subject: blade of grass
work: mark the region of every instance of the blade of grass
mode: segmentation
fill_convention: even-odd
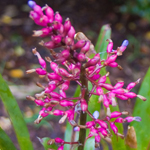
[[[150,132],[149,128],[150,120],[150,108],[149,110],[150,104],[150,100],[149,102],[150,94],[150,68],[149,68],[145,76],[141,86],[138,94],[143,96],[147,98],[147,101],[144,102],[138,98],[137,99],[134,108],[133,112],[133,116],[137,116],[137,115],[143,119],[141,120],[143,121],[139,122],[134,121],[130,124],[132,127],[133,125],[136,132],[137,142],[137,149],[140,150],[146,150],[150,149]]]
[[[5,108],[7,111],[9,115],[13,125],[17,138],[18,142],[20,146],[21,150],[33,150],[33,147],[31,142],[29,133],[26,125],[21,112],[19,107],[17,103],[8,86],[6,82],[2,77],[0,74],[0,96],[5,107]]]
[[[1,127],[0,129],[0,149],[3,150],[11,150],[9,149],[13,150],[17,150],[13,143],[9,137]]]

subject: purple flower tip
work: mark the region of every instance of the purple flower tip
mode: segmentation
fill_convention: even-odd
[[[30,0],[28,2],[28,6],[32,8],[33,9],[36,4],[34,1]]]
[[[99,116],[99,113],[100,112],[96,111],[93,113],[93,116],[96,120]]]
[[[129,43],[128,40],[124,40],[121,46],[123,46],[127,47]]]
[[[134,120],[140,122],[141,121],[141,117],[137,117],[139,116],[135,117],[134,116]]]

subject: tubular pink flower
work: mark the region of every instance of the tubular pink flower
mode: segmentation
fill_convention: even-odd
[[[107,132],[104,128],[98,128],[98,131],[105,137],[107,137],[108,133]]]
[[[58,110],[54,110],[53,113],[53,115],[57,116],[62,115],[64,115],[64,111]]]
[[[132,92],[126,92],[128,93],[124,93],[124,97],[125,96],[129,98],[134,98],[138,96],[134,93]]]
[[[113,90],[114,89],[112,85],[107,83],[100,83],[99,85],[107,90]]]
[[[120,117],[118,118],[113,122],[118,123],[124,123],[126,120]]]
[[[82,47],[80,52],[85,54],[86,53],[89,51],[90,47],[90,42],[88,41],[86,41],[85,45]]]
[[[123,100],[128,100],[129,98],[127,96],[121,95],[120,96],[119,94],[115,96]]]
[[[39,115],[42,115],[40,116],[45,117],[49,115],[46,111],[46,108],[42,108],[40,112],[39,111]]]
[[[43,12],[41,7],[40,6],[36,4],[33,8],[34,12],[36,12],[39,16],[43,16]]]
[[[57,150],[64,150],[64,146],[60,146]]]
[[[60,96],[64,98],[66,98],[66,93],[62,90],[60,90]]]
[[[52,40],[55,44],[57,44],[61,42],[61,36],[57,35],[58,36],[51,36]]]
[[[52,41],[48,41],[50,42],[45,42],[44,45],[46,48],[51,49],[55,47],[55,43]]]
[[[55,62],[51,62],[50,65],[51,69],[55,72],[57,73],[58,71],[58,66]]]
[[[118,81],[120,82],[116,83],[116,86],[115,84],[114,89],[122,88],[124,86],[124,82],[122,81]]]
[[[118,63],[114,62],[110,63],[109,62],[108,66],[113,67],[118,67]]]
[[[73,75],[68,73],[65,69],[61,68],[59,68],[59,75],[63,76],[64,77],[73,77]]]
[[[86,122],[86,128],[92,128],[90,127],[95,126],[95,122],[93,121],[88,121],[90,122]]]
[[[111,128],[116,135],[118,133],[118,129],[115,125],[114,122],[111,122],[110,125]]]
[[[140,122],[141,120],[141,118],[140,117],[136,117],[128,116],[130,117],[126,117],[125,119],[127,122],[131,122],[135,120],[136,121]]]
[[[54,73],[48,73],[47,75],[50,80],[57,80],[61,81],[62,79],[62,77],[57,74],[53,72]]]
[[[87,112],[86,111],[88,108],[88,106],[85,100],[83,99],[81,99],[81,108],[83,112]]]
[[[67,35],[67,34],[71,27],[71,23],[68,17],[65,21],[64,26],[64,36]]]
[[[54,18],[54,20],[59,22],[62,23],[62,18],[60,14],[58,13],[60,12],[56,12]]]
[[[64,82],[61,87],[61,91],[62,89],[63,91],[68,89],[70,84],[70,80],[69,82],[68,80]]]
[[[108,100],[106,95],[103,95],[103,104],[107,109],[109,106],[109,100]]]
[[[60,94],[59,94],[55,92],[52,92],[48,94],[53,98],[61,99],[60,98]]]
[[[37,74],[42,75],[46,75],[48,73],[46,71],[40,68],[37,68],[36,71]]]
[[[100,78],[100,74],[96,74],[91,77],[90,78],[95,81],[99,79]]]
[[[113,48],[113,43],[111,39],[106,40],[110,43],[108,44],[107,49],[107,53],[111,53]]]
[[[111,63],[115,62],[115,61],[117,57],[117,55],[112,55],[109,57],[108,58],[104,63],[105,66],[106,64],[106,66]]]
[[[96,93],[99,95],[103,95],[104,93],[103,94],[103,89],[101,87],[97,87],[96,89]]]
[[[86,57],[85,54],[81,53],[79,53],[77,57],[77,59],[81,62],[85,61]]]
[[[74,102],[65,100],[61,100],[59,104],[64,107],[73,106],[74,106]]]
[[[121,88],[117,88],[119,89],[115,89],[111,91],[116,94],[120,94],[120,95],[125,93],[125,90]]]
[[[113,111],[115,112],[112,112],[110,118],[116,118],[122,115],[122,113],[117,111]]]
[[[107,123],[101,120],[97,119],[96,122],[97,123],[103,128],[106,129],[108,129],[108,127]]]
[[[105,83],[106,81],[106,75],[102,76],[98,81],[98,83]]]
[[[44,106],[45,103],[41,100],[37,100],[37,98],[34,102],[38,105],[40,106]]]
[[[101,139],[100,135],[99,134],[95,136],[95,142],[98,142],[99,143]]]
[[[75,31],[74,27],[72,25],[70,29],[71,30],[69,30],[67,35],[69,36],[67,37],[71,37],[69,38],[74,39]]]
[[[82,48],[86,43],[86,41],[84,40],[80,40],[74,45],[73,46],[73,50],[80,48]]]
[[[46,6],[45,12],[47,17],[48,17],[50,23],[52,23],[54,19],[54,12],[52,8],[48,6]]]
[[[55,138],[55,143],[64,144],[65,141],[59,138]]]

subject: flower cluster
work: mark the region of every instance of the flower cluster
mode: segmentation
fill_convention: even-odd
[[[102,77],[100,73],[101,69],[107,66],[112,67],[116,67],[121,68],[116,61],[118,56],[122,55],[128,44],[128,40],[124,40],[121,46],[114,50],[113,47],[113,43],[111,39],[108,39],[107,54],[107,58],[102,60],[101,61],[100,54],[95,51],[92,43],[82,32],[76,33],[74,28],[71,23],[68,17],[64,22],[59,12],[54,13],[53,9],[47,5],[42,8],[33,1],[29,0],[28,5],[33,9],[30,13],[30,16],[38,26],[43,26],[42,30],[34,31],[33,36],[42,37],[49,37],[50,41],[47,42],[41,41],[40,44],[48,49],[55,60],[53,62],[50,57],[46,57],[44,60],[39,53],[35,47],[32,51],[37,57],[41,66],[40,68],[28,70],[27,73],[37,72],[35,73],[46,78],[48,82],[46,86],[39,83],[36,84],[44,90],[40,93],[35,94],[35,97],[27,96],[27,98],[34,101],[38,106],[42,106],[42,108],[37,119],[34,123],[39,123],[43,118],[49,115],[62,116],[62,117],[59,121],[60,124],[64,122],[67,119],[77,132],[82,128],[90,130],[89,134],[84,141],[93,136],[95,137],[95,143],[100,143],[101,137],[105,138],[111,136],[108,126],[108,123],[114,133],[122,138],[124,137],[119,133],[115,123],[130,122],[134,120],[139,121],[142,119],[139,117],[131,117],[122,118],[121,115],[126,115],[129,113],[125,111],[121,112],[116,111],[111,113],[110,109],[110,105],[117,106],[116,97],[123,100],[127,100],[131,98],[139,97],[143,100],[147,100],[143,96],[137,95],[131,91],[134,86],[139,83],[140,79],[134,82],[132,82],[125,88],[123,88],[125,82],[121,81],[117,82],[114,86],[105,82],[110,73],[108,73]],[[100,119],[96,112],[93,116],[88,109],[88,102],[93,94],[99,96],[97,103],[102,103],[106,109],[106,116],[104,119]],[[64,91],[68,90],[71,81],[75,81],[81,88],[81,93],[79,97],[67,97],[66,92]],[[81,125],[77,122],[75,122],[75,113],[81,113],[79,112],[87,113],[91,117],[91,121],[85,123]],[[75,142],[67,142],[59,138],[56,138],[48,144],[52,144],[54,142],[60,145],[59,150],[63,150],[64,144],[84,144],[79,141]],[[50,65],[52,72],[47,72],[47,67],[46,60]],[[55,52],[53,48],[59,48],[63,49],[59,53]],[[87,82],[89,82],[92,84],[92,88],[90,91],[88,88]],[[59,105],[66,108],[66,110],[62,109],[62,110],[57,109],[57,105]],[[94,52],[94,56],[92,59],[89,55]],[[86,99],[87,95],[89,97]]]

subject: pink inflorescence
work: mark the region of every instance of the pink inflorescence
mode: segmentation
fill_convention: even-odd
[[[95,52],[95,56],[91,59],[87,53],[91,51],[92,43],[86,38],[80,39],[76,38],[78,34],[75,30],[68,17],[64,22],[59,12],[54,13],[53,9],[47,5],[42,8],[33,1],[29,0],[28,5],[33,9],[30,13],[30,18],[38,25],[44,27],[40,30],[34,31],[33,36],[42,37],[50,37],[50,40],[46,42],[42,41],[39,44],[49,49],[50,52],[54,59],[54,61],[51,60],[50,57],[45,57],[46,62],[34,48],[33,51],[34,55],[36,55],[41,66],[40,68],[28,70],[27,73],[35,72],[39,75],[46,78],[48,82],[47,85],[37,84],[44,90],[40,93],[35,94],[35,98],[29,95],[27,98],[34,101],[37,105],[42,107],[42,108],[36,121],[34,122],[38,123],[45,117],[49,115],[62,116],[62,117],[59,121],[60,124],[64,122],[67,119],[72,126],[73,126],[75,131],[79,131],[81,127],[90,130],[89,134],[86,138],[86,140],[94,135],[95,139],[95,143],[100,143],[101,137],[105,138],[111,135],[107,125],[109,125],[113,132],[118,136],[123,137],[118,131],[116,123],[130,122],[134,120],[139,121],[141,120],[140,117],[130,117],[122,118],[121,115],[127,115],[127,112],[117,112],[119,111],[111,112],[110,109],[110,105],[117,106],[116,97],[122,100],[126,100],[137,97],[141,98],[142,100],[146,100],[142,95],[138,95],[131,91],[134,86],[139,83],[140,79],[136,81],[131,83],[124,89],[124,81],[118,81],[114,86],[105,82],[109,73],[103,76],[102,77],[100,73],[101,69],[107,66],[112,67],[116,67],[121,68],[116,61],[118,56],[122,55],[128,44],[128,40],[124,40],[121,46],[114,50],[113,49],[113,43],[111,39],[106,40],[109,42],[106,50],[107,54],[106,60],[100,58],[100,54]],[[106,117],[102,119],[99,119],[99,113],[96,111],[93,115],[89,112],[88,107],[88,102],[84,99],[85,93],[85,87],[83,87],[80,79],[81,71],[81,66],[85,71],[85,76],[89,82],[93,85],[92,89],[89,92],[89,99],[92,95],[96,95],[99,97],[97,103],[102,102],[106,110]],[[81,88],[81,95],[78,97],[67,97],[66,92],[68,90],[71,81],[75,81]],[[79,125],[78,122],[75,122],[75,113],[78,113],[82,111],[88,114],[92,119],[84,125]],[[64,144],[69,144],[69,143],[59,138],[55,138],[55,143],[59,144],[59,150],[63,150]],[[57,53],[52,49],[62,47],[62,52]],[[47,72],[47,66],[46,61],[50,64],[51,72]],[[59,105],[66,108],[66,109],[59,110],[60,107],[55,106]],[[69,142],[72,144],[81,144],[78,142]]]

